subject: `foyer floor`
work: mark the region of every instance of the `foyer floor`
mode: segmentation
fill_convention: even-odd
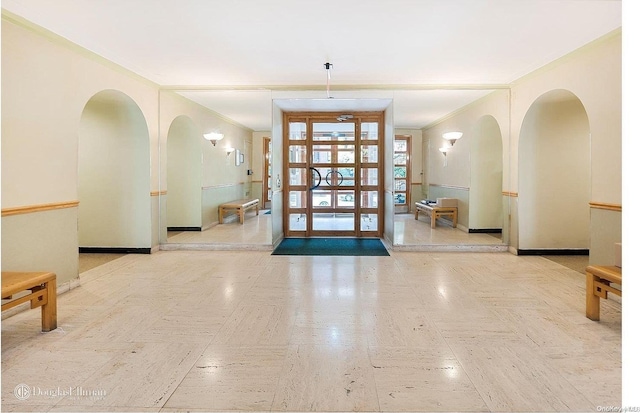
[[[519,257],[507,253],[391,252],[391,257],[301,257],[271,256],[269,251],[162,251],[149,255],[126,255],[82,273],[80,286],[58,297],[58,330],[40,334],[40,313],[33,309],[2,321],[2,411],[458,411],[597,411],[602,406],[621,406],[621,303],[610,300],[602,301],[602,321],[594,322],[584,316],[584,275],[543,257]],[[29,397],[20,401],[16,389],[30,388]]]

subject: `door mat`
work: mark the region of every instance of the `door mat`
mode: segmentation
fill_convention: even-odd
[[[378,239],[348,238],[285,238],[272,253],[272,255],[294,255],[317,256],[388,256],[390,255],[382,242]]]

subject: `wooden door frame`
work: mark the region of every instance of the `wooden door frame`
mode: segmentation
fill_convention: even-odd
[[[267,209],[267,203],[272,201],[268,199],[269,183],[269,164],[270,166],[269,157],[273,155],[269,153],[269,146],[271,142],[271,137],[263,137],[262,158],[262,205],[263,209]],[[273,147],[271,151],[273,151]]]
[[[373,237],[382,238],[384,231],[384,163],[385,133],[384,112],[353,112],[351,122],[355,123],[355,135],[353,143],[355,147],[354,176],[354,192],[355,197],[354,208],[348,212],[354,212],[354,231],[356,237]],[[295,185],[293,190],[290,184],[289,169],[302,167],[300,163],[290,163],[288,149],[290,145],[296,145],[296,141],[289,141],[289,125],[293,122],[306,123],[306,138],[297,143],[299,145],[304,141],[307,148],[305,168],[309,168],[313,154],[313,144],[323,144],[324,141],[314,141],[312,134],[312,124],[321,122],[332,123],[339,123],[335,118],[345,112],[283,112],[283,119],[283,202],[283,220],[285,236],[312,236],[311,219],[307,223],[305,231],[291,231],[290,226],[290,214],[312,213],[312,206],[311,194],[308,189],[312,178],[307,171],[307,181],[304,186],[306,197],[301,208],[291,208],[289,200],[290,191],[301,191],[301,185]],[[375,121],[378,125],[378,135],[375,143],[378,149],[378,159],[376,165],[378,172],[378,180],[377,185],[362,185],[361,176],[361,168],[372,167],[372,165],[361,161],[361,124]],[[378,205],[374,208],[362,208],[360,204],[361,200],[360,191],[377,191],[378,197]],[[375,231],[361,231],[361,217],[362,213],[377,214],[378,225]],[[355,236],[342,232],[323,232],[315,230],[313,236]],[[365,140],[365,144],[373,144],[369,140]],[[345,145],[353,141],[344,141]],[[337,144],[334,140],[331,144]]]
[[[407,213],[411,212],[411,196],[412,174],[411,170],[412,144],[412,135],[394,135],[394,146],[395,144],[395,140],[404,140],[407,142],[406,151],[406,175],[405,179],[406,183],[406,190],[404,191],[406,195],[405,199],[406,201],[406,205],[403,205],[402,208],[406,207],[408,209],[405,211],[396,211],[395,196],[395,172],[394,175],[394,213]],[[392,152],[395,154],[395,145]]]

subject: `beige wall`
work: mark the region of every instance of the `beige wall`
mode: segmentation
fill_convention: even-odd
[[[535,100],[547,92],[558,89],[566,90],[574,94],[584,106],[588,118],[591,135],[591,202],[621,205],[622,200],[621,159],[621,85],[621,31],[616,31],[558,60],[515,82],[512,89],[511,119],[510,190],[518,193],[518,177],[520,173],[518,166],[519,143],[523,121],[527,112]],[[591,212],[590,253],[590,262],[606,265],[612,265],[614,261],[614,250],[606,246],[620,241],[621,228],[617,225],[604,225],[603,214],[594,213],[593,208]],[[525,219],[523,215],[519,213],[520,219]],[[522,234],[513,234],[520,238]]]
[[[622,190],[621,179],[621,32],[616,31],[514,82],[510,90],[500,90],[473,103],[438,123],[423,130],[424,145],[423,158],[426,165],[426,183],[464,188],[470,186],[468,165],[470,156],[469,137],[470,126],[483,115],[491,115],[497,120],[503,140],[503,191],[508,194],[505,198],[505,222],[509,224],[509,243],[511,252],[517,250],[526,227],[520,220],[527,219],[518,209],[521,205],[518,201],[518,181],[520,174],[518,162],[521,129],[526,113],[537,98],[550,91],[560,89],[574,93],[584,106],[589,122],[591,136],[590,159],[590,202],[621,205]],[[602,264],[613,264],[614,256],[613,243],[621,241],[620,211],[605,211],[590,209],[590,262]],[[448,167],[443,167],[443,157],[438,149],[443,143],[441,136],[446,130],[458,130],[466,133],[448,155]]]
[[[119,90],[131,98],[140,109],[146,122],[149,138],[150,179],[151,191],[158,189],[158,176],[157,135],[157,86],[107,62],[54,35],[36,31],[17,24],[3,14],[2,27],[2,208],[18,207],[78,201],[78,138],[81,115],[88,101],[99,92],[105,90]],[[56,270],[59,285],[78,277],[78,208],[70,208],[2,218],[2,237],[3,241],[2,270],[36,269],[29,263],[38,263],[38,270]],[[71,223],[53,237],[42,235],[42,228],[52,228],[62,221]],[[152,247],[149,233],[143,247]],[[68,246],[67,253],[61,254],[58,246]],[[151,215],[149,226],[157,225],[157,220]],[[17,225],[26,220],[40,225]],[[40,244],[37,251],[32,246],[33,242]],[[152,202],[151,194],[147,193],[148,202]]]
[[[473,185],[480,185],[477,181],[472,181],[471,171],[472,159],[483,155],[475,141],[485,139],[477,133],[484,131],[477,126],[481,120],[489,116],[495,120],[498,129],[494,133],[499,133],[501,140],[494,145],[495,151],[501,151],[502,157],[502,167],[505,171],[509,163],[508,159],[509,135],[509,89],[495,91],[481,99],[474,102],[433,126],[423,129],[424,148],[423,161],[426,166],[426,190],[429,200],[444,196],[457,198],[459,203],[459,222],[461,226],[467,228],[476,222],[485,222],[484,217],[478,217],[476,211],[472,212],[470,208],[470,192]],[[446,145],[446,141],[442,138],[442,134],[450,131],[458,131],[463,132],[462,138],[458,140],[447,154],[447,166],[439,148]],[[509,174],[503,173],[502,187],[508,187],[505,176]],[[501,208],[500,200],[495,199],[495,208]],[[470,217],[475,215],[475,222],[470,223]],[[494,159],[497,165],[500,159]],[[509,214],[505,210],[502,215]]]
[[[202,134],[196,124],[188,116],[182,115],[174,119],[169,129],[167,139],[167,185],[166,200],[167,206],[166,217],[167,227],[183,227],[200,228],[202,224],[201,210],[202,198],[202,163],[201,144]]]
[[[59,286],[78,277],[78,208],[72,205],[79,200],[78,155],[81,116],[86,105],[93,96],[104,90],[120,91],[133,101],[142,114],[148,134],[148,163],[145,168],[148,178],[145,208],[148,212],[147,222],[142,223],[145,243],[136,247],[153,249],[166,240],[166,197],[163,193],[167,188],[167,137],[170,125],[179,116],[186,116],[194,121],[199,134],[216,128],[227,135],[215,148],[202,138],[199,145],[202,153],[203,193],[203,225],[217,221],[217,204],[243,195],[247,171],[242,165],[237,167],[224,151],[225,147],[244,148],[244,141],[251,141],[251,131],[227,121],[211,111],[168,91],[160,91],[158,86],[49,32],[2,14],[2,208],[20,208],[48,204],[71,203],[71,207],[19,215],[2,216],[2,270],[51,270],[57,273]],[[43,233],[43,229],[57,228],[55,237]],[[60,222],[69,223],[60,230]],[[25,225],[25,220],[38,225]],[[66,253],[59,252],[64,246]]]
[[[122,92],[110,90],[100,92],[90,99],[83,111],[78,130],[78,197],[79,201],[78,232],[79,246],[84,247],[115,247],[148,248],[151,244],[151,212],[149,207],[150,193],[149,137],[145,120],[140,110],[134,102]]]

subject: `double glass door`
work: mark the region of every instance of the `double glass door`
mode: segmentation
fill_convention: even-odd
[[[311,114],[287,113],[285,117],[284,127],[285,205],[285,237],[337,236],[380,237],[383,229],[382,189],[383,113],[367,113],[353,114],[345,120],[339,121],[340,115],[323,113]]]

